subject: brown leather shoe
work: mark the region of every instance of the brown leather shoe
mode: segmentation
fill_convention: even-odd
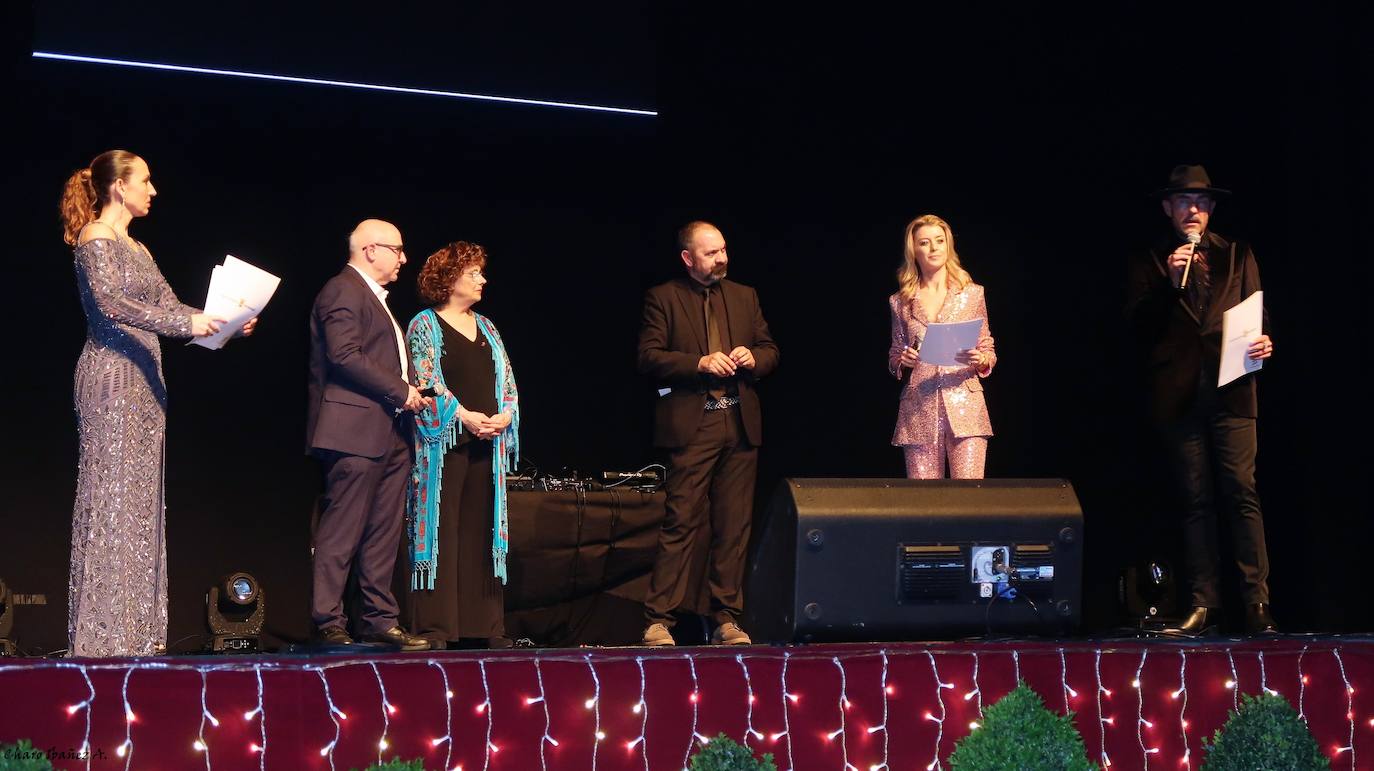
[[[1189,637],[1208,636],[1216,633],[1217,620],[1220,614],[1218,610],[1199,606],[1194,606],[1189,616],[1181,623],[1175,626],[1167,626],[1162,630],[1163,634]]]
[[[380,643],[393,646],[403,651],[423,651],[431,649],[431,643],[428,639],[410,634],[397,625],[384,632],[372,632],[361,637],[362,641],[372,643]]]
[[[1279,633],[1276,623],[1270,613],[1270,607],[1268,603],[1252,603],[1246,606],[1246,630],[1248,635],[1275,635]]]
[[[331,626],[317,631],[314,642],[317,646],[328,647],[349,646],[353,644],[353,640],[343,628]]]

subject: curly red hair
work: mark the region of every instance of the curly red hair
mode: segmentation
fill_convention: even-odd
[[[417,278],[418,292],[421,300],[432,305],[441,305],[447,301],[457,280],[463,273],[472,268],[484,268],[487,262],[487,254],[481,245],[464,241],[456,241],[441,248],[428,257]]]

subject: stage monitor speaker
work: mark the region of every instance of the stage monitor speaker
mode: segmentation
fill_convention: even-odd
[[[985,634],[1069,634],[1081,619],[1083,519],[1073,488],[1066,480],[1028,480],[784,479],[769,505],[746,582],[745,627],[756,640],[775,643],[839,640],[873,641],[952,638]]]

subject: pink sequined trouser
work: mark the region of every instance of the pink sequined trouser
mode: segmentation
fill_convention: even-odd
[[[941,426],[936,443],[926,445],[903,445],[907,477],[913,479],[944,479],[946,454],[948,458],[950,478],[961,479],[983,479],[988,440],[986,436],[954,437],[942,402],[939,407],[939,419]]]

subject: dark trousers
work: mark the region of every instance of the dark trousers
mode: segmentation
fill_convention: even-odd
[[[751,529],[753,495],[757,469],[757,449],[747,442],[737,407],[706,412],[693,440],[686,446],[671,450],[665,482],[665,517],[659,540],[659,547],[645,603],[647,622],[673,626],[672,612],[684,604],[692,576],[700,574],[702,561],[706,560],[706,573],[710,589],[712,618],[717,624],[736,621],[742,612],[745,559]]]
[[[397,625],[399,610],[390,586],[403,527],[405,486],[412,467],[411,445],[398,426],[389,450],[376,459],[323,450],[315,451],[325,473],[325,492],[314,540],[312,608],[312,619],[317,629],[347,627],[342,597],[351,571],[358,584],[362,633],[383,632]]]
[[[463,638],[487,638],[504,636],[504,587],[495,576],[492,554],[494,498],[492,443],[488,441],[468,441],[445,454],[442,477],[437,538],[438,554],[434,589],[410,589],[409,596],[411,632],[437,642],[457,641]]]
[[[1256,419],[1232,415],[1213,403],[1202,402],[1187,418],[1163,431],[1172,473],[1184,512],[1182,527],[1186,563],[1194,607],[1220,608],[1218,528],[1218,512],[1225,516],[1229,525],[1235,561],[1243,582],[1243,596],[1246,603],[1269,603],[1267,580],[1269,569],[1262,514],[1254,477],[1257,446]]]

